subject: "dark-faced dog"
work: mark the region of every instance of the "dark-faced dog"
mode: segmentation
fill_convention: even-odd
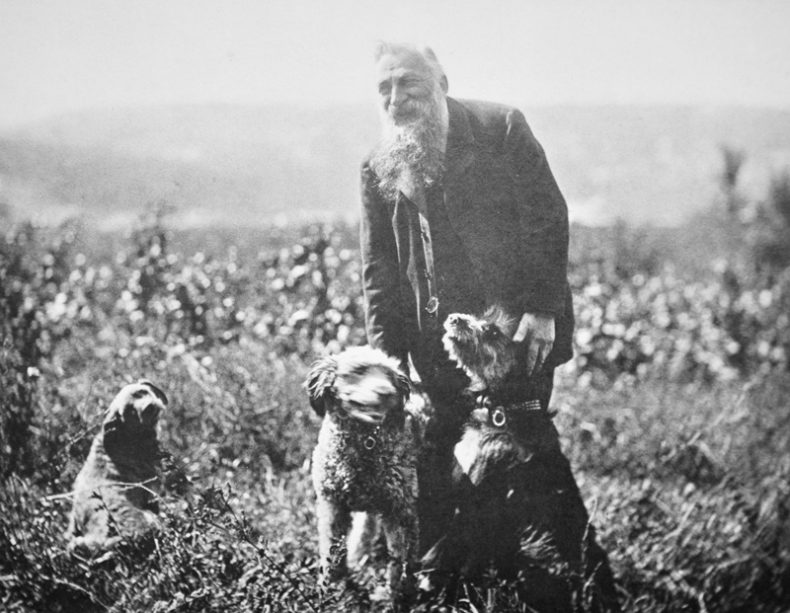
[[[160,456],[157,435],[158,417],[168,403],[164,392],[148,380],[140,380],[121,389],[108,408],[99,433],[95,436],[87,459],[76,479],[73,488],[73,507],[67,532],[70,548],[85,548],[91,551],[107,550],[123,539],[146,537],[158,526],[157,470]]]
[[[503,579],[521,578],[528,604],[538,611],[571,611],[583,598],[584,580],[605,566],[601,572],[606,588],[615,593],[606,557],[594,541],[593,531],[567,461],[559,449],[558,437],[546,406],[542,406],[540,385],[519,371],[521,345],[511,340],[517,322],[499,308],[492,308],[480,317],[466,314],[452,314],[445,320],[443,342],[448,355],[466,372],[471,382],[469,391],[475,395],[475,407],[455,448],[458,509],[445,538],[423,557],[424,586],[451,585],[448,578],[475,582],[492,573]]]
[[[405,407],[410,391],[410,382],[397,363],[382,352],[366,346],[351,348],[339,354],[318,361],[309,373],[306,384],[312,407],[323,419],[313,456],[312,475],[316,495],[321,579],[323,583],[341,578],[347,571],[344,549],[351,525],[351,512],[375,514],[380,518],[386,539],[390,561],[388,565],[388,586],[391,598],[400,599],[405,580],[409,577],[418,539],[418,523],[416,509],[418,487],[416,466],[419,437],[418,423]],[[348,548],[358,553],[361,543],[349,542]],[[354,537],[364,539],[364,531],[355,531]]]

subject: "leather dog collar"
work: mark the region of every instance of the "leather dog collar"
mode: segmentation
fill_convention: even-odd
[[[501,403],[495,403],[490,396],[484,393],[477,396],[475,404],[477,408],[483,408],[488,410],[489,419],[494,426],[501,428],[507,424],[507,412],[539,412],[543,410],[539,400],[535,399],[512,403],[505,404]]]

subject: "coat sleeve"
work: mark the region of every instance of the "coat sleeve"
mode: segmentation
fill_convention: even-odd
[[[513,108],[508,114],[505,141],[505,151],[509,166],[521,232],[524,242],[522,252],[522,269],[527,277],[524,294],[517,299],[526,312],[552,314],[556,319],[566,311],[568,247],[569,235],[567,206],[548,164],[544,151],[534,136],[521,112]]]
[[[362,277],[365,321],[368,343],[400,361],[403,365],[407,364],[407,345],[401,303],[398,256],[389,208],[377,188],[377,178],[367,163],[363,163],[361,175],[361,197],[360,250],[362,262]]]

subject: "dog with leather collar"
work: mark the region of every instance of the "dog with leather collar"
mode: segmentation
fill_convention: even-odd
[[[493,571],[498,578],[514,578],[527,569],[549,567],[558,556],[541,524],[543,492],[552,489],[544,476],[543,464],[556,441],[552,415],[535,396],[535,386],[518,369],[520,347],[511,339],[516,322],[496,306],[480,316],[456,313],[449,316],[444,324],[443,344],[448,354],[469,377],[470,384],[467,392],[474,397],[474,408],[468,416],[461,438],[454,448],[457,511],[445,536],[422,559],[422,589],[435,589],[440,586],[449,594],[458,589],[458,580],[480,583]],[[560,585],[558,598],[552,598],[549,604],[540,599],[529,600],[539,610],[565,611],[569,601],[567,586]],[[541,534],[541,547],[525,553],[524,535]],[[541,580],[553,581],[549,574],[541,570]]]
[[[481,587],[491,587],[502,579],[516,579],[521,600],[531,610],[567,613],[578,611],[583,597],[585,612],[620,611],[614,581],[606,554],[596,542],[595,535],[568,462],[561,451],[558,434],[547,406],[552,379],[544,373],[532,378],[524,375],[523,346],[512,339],[516,321],[496,306],[480,316],[457,313],[450,315],[444,323],[443,343],[448,354],[470,378],[468,393],[477,399],[454,451],[457,466],[454,472],[456,491],[456,512],[443,538],[422,559],[422,588],[442,587],[451,605],[456,596],[472,593],[462,585],[469,582]]]

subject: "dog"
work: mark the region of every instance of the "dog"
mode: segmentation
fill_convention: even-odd
[[[377,349],[364,346],[350,348],[337,355],[323,358],[313,365],[305,383],[311,406],[322,420],[317,443],[312,458],[312,478],[317,500],[320,578],[323,586],[347,575],[349,563],[346,552],[353,552],[354,561],[359,561],[374,526],[373,518],[379,518],[386,541],[389,558],[385,596],[397,601],[405,596],[411,578],[419,531],[416,507],[418,494],[417,463],[420,435],[419,418],[406,407],[411,391],[410,381],[400,368],[398,362]],[[354,513],[354,530],[349,533]]]
[[[586,579],[599,571],[604,588],[614,594],[613,580],[606,556],[597,544],[566,459],[562,455],[547,403],[548,395],[540,392],[539,379],[531,379],[521,371],[523,345],[512,340],[518,321],[496,305],[480,316],[455,313],[445,319],[442,342],[449,357],[470,377],[469,390],[476,402],[454,451],[456,466],[454,476],[458,508],[445,537],[422,558],[423,589],[434,589],[438,583],[451,587],[456,579],[479,582],[492,573],[499,578],[521,580],[523,598],[536,610],[573,611]],[[592,558],[586,570],[580,566],[585,553]],[[619,611],[614,595],[614,604],[601,610]],[[598,598],[593,610],[605,599]]]
[[[538,400],[515,401],[525,381],[515,373],[519,347],[511,338],[517,322],[501,308],[492,307],[481,316],[455,313],[448,316],[444,323],[443,345],[448,355],[470,378],[468,392],[475,396],[475,407],[469,415],[461,437],[454,450],[456,463],[454,480],[459,508],[447,537],[423,558],[424,565],[436,565],[470,579],[480,578],[491,566],[503,576],[514,576],[521,547],[520,537],[531,530],[524,512],[528,491],[514,483],[514,469],[529,462],[539,447],[537,421],[546,418]]]
[[[159,416],[168,403],[165,393],[150,381],[144,379],[123,387],[112,401],[106,413],[99,433],[95,436],[88,456],[73,485],[73,506],[66,535],[70,549],[84,549],[94,553],[109,550],[122,541],[141,541],[152,535],[159,526],[158,518],[157,473],[160,458],[157,430]]]

